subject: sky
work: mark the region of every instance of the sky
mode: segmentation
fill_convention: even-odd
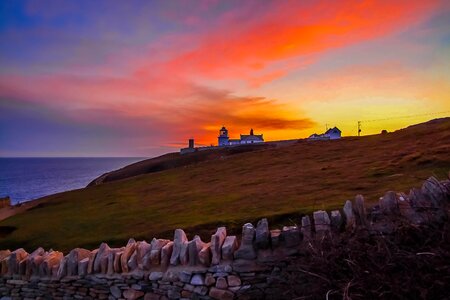
[[[391,131],[434,118],[450,116],[450,1],[423,0],[393,1],[241,1],[198,0],[194,1],[118,1],[2,0],[0,7],[0,156],[156,156],[186,146],[188,138],[194,138],[198,146],[216,144],[218,132],[222,125],[227,126],[231,138],[236,138],[253,128],[256,134],[264,134],[265,140],[298,139],[337,126],[344,136],[357,135],[357,122],[361,121],[362,135],[375,134],[384,129]]]

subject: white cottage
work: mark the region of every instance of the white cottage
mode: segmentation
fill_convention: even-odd
[[[341,131],[336,127],[335,127],[327,130],[325,133],[321,134],[317,134],[315,133],[311,135],[308,139],[313,140],[329,140],[340,139],[341,137]]]
[[[262,143],[264,142],[263,135],[264,134],[256,135],[254,134],[253,129],[250,130],[250,134],[249,135],[245,135],[241,134],[239,139],[229,139],[228,135],[228,131],[224,126],[220,129],[218,139],[218,146],[227,146],[238,145],[247,144]]]

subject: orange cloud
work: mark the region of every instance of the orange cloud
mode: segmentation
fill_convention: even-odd
[[[412,25],[421,20],[438,7],[439,1],[347,1],[317,2],[308,5],[298,2],[276,2],[271,9],[270,14],[247,26],[233,23],[234,19],[226,18],[221,21],[222,25],[210,33],[191,38],[189,47],[176,47],[182,50],[176,51],[165,61],[154,61],[143,68],[167,75],[222,79],[234,79],[239,78],[257,86],[283,76],[287,73],[282,70],[269,70],[272,64],[288,59],[295,58],[311,60],[311,57],[330,50],[393,33]]]

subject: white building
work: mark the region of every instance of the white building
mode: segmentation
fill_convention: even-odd
[[[341,137],[341,131],[336,127],[329,129],[324,133],[322,134],[317,134],[315,133],[311,135],[308,139],[313,140],[329,140],[340,139]]]
[[[224,126],[220,129],[218,139],[218,146],[223,146],[240,145],[245,144],[264,143],[263,134],[257,135],[254,134],[253,129],[250,130],[250,134],[248,135],[240,135],[240,139],[229,139],[228,132],[228,131]]]

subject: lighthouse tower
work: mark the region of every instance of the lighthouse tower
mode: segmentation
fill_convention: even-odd
[[[229,145],[229,142],[228,131],[224,126],[220,129],[218,139],[218,146],[225,146]]]

